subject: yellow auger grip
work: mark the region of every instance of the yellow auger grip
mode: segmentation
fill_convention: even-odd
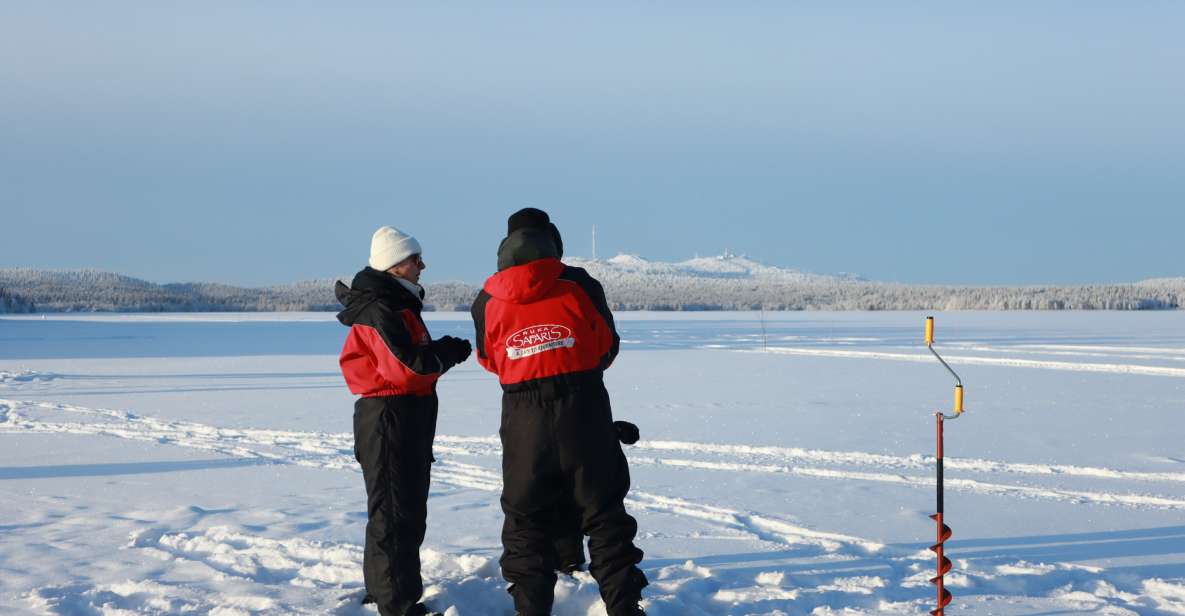
[[[964,412],[964,389],[962,385],[956,385],[955,389],[954,404],[954,411],[956,414],[960,414]]]
[[[926,318],[925,331],[925,342],[927,346],[933,345],[934,341],[935,326],[934,323],[934,317],[931,316]]]

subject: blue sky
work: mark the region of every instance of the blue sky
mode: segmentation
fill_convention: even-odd
[[[527,204],[548,210],[564,232],[568,254],[587,255],[593,223],[602,257],[621,251],[669,261],[732,250],[770,263],[823,273],[852,272],[880,280],[981,284],[1084,283],[1185,275],[1185,79],[1184,2],[726,3],[606,2],[580,8],[549,3],[267,3],[4,3],[0,15],[0,267],[99,268],[161,281],[206,280],[255,285],[351,273],[365,261],[371,231],[389,223],[416,234],[426,248],[427,280],[482,280],[492,269],[507,214]]]

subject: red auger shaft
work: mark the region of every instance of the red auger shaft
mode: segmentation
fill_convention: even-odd
[[[937,542],[928,549],[936,553],[937,560],[936,569],[937,575],[929,581],[937,586],[937,608],[929,613],[933,616],[944,616],[944,608],[952,601],[952,595],[944,586],[944,575],[952,569],[952,562],[944,555],[944,543],[953,535],[950,527],[945,524],[943,518],[944,513],[943,490],[943,434],[944,416],[941,412],[936,414],[937,430],[937,454],[936,458],[937,478],[937,513],[929,517],[937,522]]]

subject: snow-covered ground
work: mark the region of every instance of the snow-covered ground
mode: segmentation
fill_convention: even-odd
[[[351,403],[335,364],[344,329],[327,314],[123,315],[0,318],[0,614],[363,614],[360,562],[365,515],[363,485],[351,450]],[[950,405],[952,380],[920,344],[923,314],[903,313],[766,313],[685,314],[620,313],[623,353],[607,377],[617,416],[640,424],[644,441],[629,449],[634,487],[628,505],[639,519],[650,614],[919,614],[931,608],[933,475],[933,411]],[[1185,614],[1185,312],[1153,313],[955,313],[938,315],[938,346],[966,381],[968,414],[947,426],[947,517],[953,529],[950,614]],[[499,390],[494,378],[469,361],[444,377],[425,560],[429,604],[452,614],[507,614],[511,605],[499,575]],[[582,574],[558,586],[556,614],[603,614],[592,579]],[[466,315],[429,314],[433,334],[473,335]]]

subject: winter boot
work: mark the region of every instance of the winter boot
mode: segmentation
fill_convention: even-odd
[[[611,613],[610,616],[646,616],[646,614],[639,604],[634,604],[634,605],[627,607],[623,610],[618,610]]]
[[[444,616],[440,613],[432,611],[423,603],[418,603],[408,608],[404,613],[404,616]]]
[[[555,560],[558,564],[556,571],[562,574],[572,576],[575,572],[584,570],[584,565],[586,561],[584,549],[584,536],[577,527],[574,532],[566,533],[563,537],[553,541],[553,546],[555,550]],[[578,514],[572,513],[572,517],[578,520]]]
[[[580,572],[585,570],[583,562],[575,562],[573,563],[566,563],[561,565],[557,570],[558,573],[571,577],[573,577],[576,572]]]

